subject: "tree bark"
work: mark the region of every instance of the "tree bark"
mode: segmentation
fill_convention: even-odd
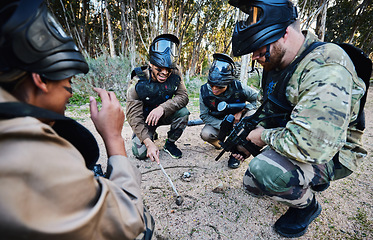
[[[111,57],[115,57],[116,55],[115,50],[115,46],[114,44],[112,31],[111,26],[111,19],[109,11],[106,4],[108,3],[106,1],[105,6],[105,13],[106,19],[108,30],[108,38],[110,54]]]
[[[326,16],[327,12],[328,0],[319,0],[319,8],[320,10],[317,16],[316,27],[315,31],[318,37],[321,41],[324,41],[325,34],[325,30]]]
[[[169,8],[169,4],[170,4],[169,0],[165,0],[167,1],[163,1],[164,5],[163,22],[163,32],[164,34],[168,33],[169,29],[168,31],[168,22]]]

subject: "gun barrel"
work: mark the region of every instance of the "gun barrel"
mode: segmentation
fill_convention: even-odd
[[[223,149],[215,159],[215,161],[218,161],[226,151],[224,150]]]

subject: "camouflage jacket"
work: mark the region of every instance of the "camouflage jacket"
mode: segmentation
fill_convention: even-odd
[[[334,44],[325,44],[311,51],[300,63],[289,81],[286,90],[286,97],[294,107],[289,121],[285,128],[265,129],[261,136],[262,140],[279,153],[291,159],[312,164],[321,164],[330,161],[337,152],[339,152],[339,161],[353,172],[367,153],[362,146],[362,131],[348,125],[357,118],[361,98],[365,91],[365,84],[357,75],[352,62],[344,51],[338,46]],[[309,32],[305,32],[306,36],[305,42],[297,54],[298,57],[313,41],[318,41],[315,35]],[[262,90],[259,94],[259,99],[263,97]]]

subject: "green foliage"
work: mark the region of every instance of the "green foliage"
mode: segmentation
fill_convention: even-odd
[[[83,105],[89,103],[89,94],[81,92],[79,93],[74,92],[72,97],[69,100],[69,104],[74,105],[79,105],[77,106]]]
[[[328,9],[326,21],[326,30],[325,40],[333,42],[349,42],[360,48],[369,55],[373,52],[373,41],[371,40],[373,36],[371,30],[373,23],[373,5],[366,0],[364,1],[336,0],[336,4]]]
[[[128,86],[128,80],[130,79],[131,67],[129,58],[121,55],[112,58],[106,54],[96,58],[86,58],[90,68],[89,74],[83,75],[78,75],[74,77],[73,83],[73,87],[74,95],[70,102],[77,104],[83,104],[89,102],[88,95],[96,95],[94,91],[93,92],[93,87],[97,87],[105,89],[110,91],[114,91],[119,99],[123,101],[126,99],[126,94]]]
[[[248,79],[247,80],[247,86],[257,88],[255,89],[259,89],[260,87],[261,76],[259,72],[260,71],[256,71],[250,74],[249,75]]]
[[[191,78],[190,80],[185,82],[186,87],[188,91],[189,98],[199,98],[200,87],[205,83],[207,82],[207,77],[202,75],[198,76],[196,76]]]

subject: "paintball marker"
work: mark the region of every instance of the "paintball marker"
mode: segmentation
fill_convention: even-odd
[[[234,114],[240,111],[245,108],[246,104],[247,103],[231,103],[229,104],[224,101],[223,101],[218,104],[217,109],[219,111],[215,112],[211,111],[210,112],[211,115],[216,117],[220,116],[224,116],[230,114]],[[197,120],[189,120],[187,124],[187,126],[195,126],[204,124],[203,120],[199,119],[195,119]]]
[[[245,108],[246,104],[247,103],[228,103],[223,101],[218,104],[217,109],[220,112],[224,112],[226,114],[233,114],[238,112]]]
[[[224,101],[223,101],[219,103],[217,107],[217,111],[210,111],[210,114],[215,117],[219,117],[228,115],[229,114],[235,114],[239,112],[245,108],[246,107],[246,103],[228,103]]]
[[[226,116],[223,120],[220,126],[220,131],[218,137],[220,144],[223,149],[220,154],[215,158],[216,162],[226,152],[238,153],[244,156],[246,156],[236,148],[241,145],[243,147],[254,156],[255,156],[261,153],[261,148],[246,139],[250,132],[255,129],[258,124],[264,120],[271,118],[275,119],[278,118],[286,118],[288,115],[288,113],[278,113],[266,114],[263,110],[264,107],[269,100],[267,98],[263,103],[256,111],[253,115],[244,117],[234,126],[234,116],[231,114]],[[281,106],[277,104],[276,106]]]
[[[237,149],[237,146],[242,146],[254,156],[258,155],[260,152],[260,148],[251,142],[245,139],[251,131],[256,128],[257,125],[261,120],[257,118],[256,113],[251,116],[247,116],[241,119],[239,123],[233,127],[234,121],[234,116],[231,114],[226,116],[221,124],[221,126],[218,138],[220,142],[220,144],[223,149],[220,153],[215,160],[219,160],[222,155],[226,152],[238,153],[242,155],[245,155]],[[229,136],[226,138],[227,134]]]
[[[201,119],[198,119],[194,120],[189,120],[187,124],[187,126],[195,126],[204,124],[204,123]]]

